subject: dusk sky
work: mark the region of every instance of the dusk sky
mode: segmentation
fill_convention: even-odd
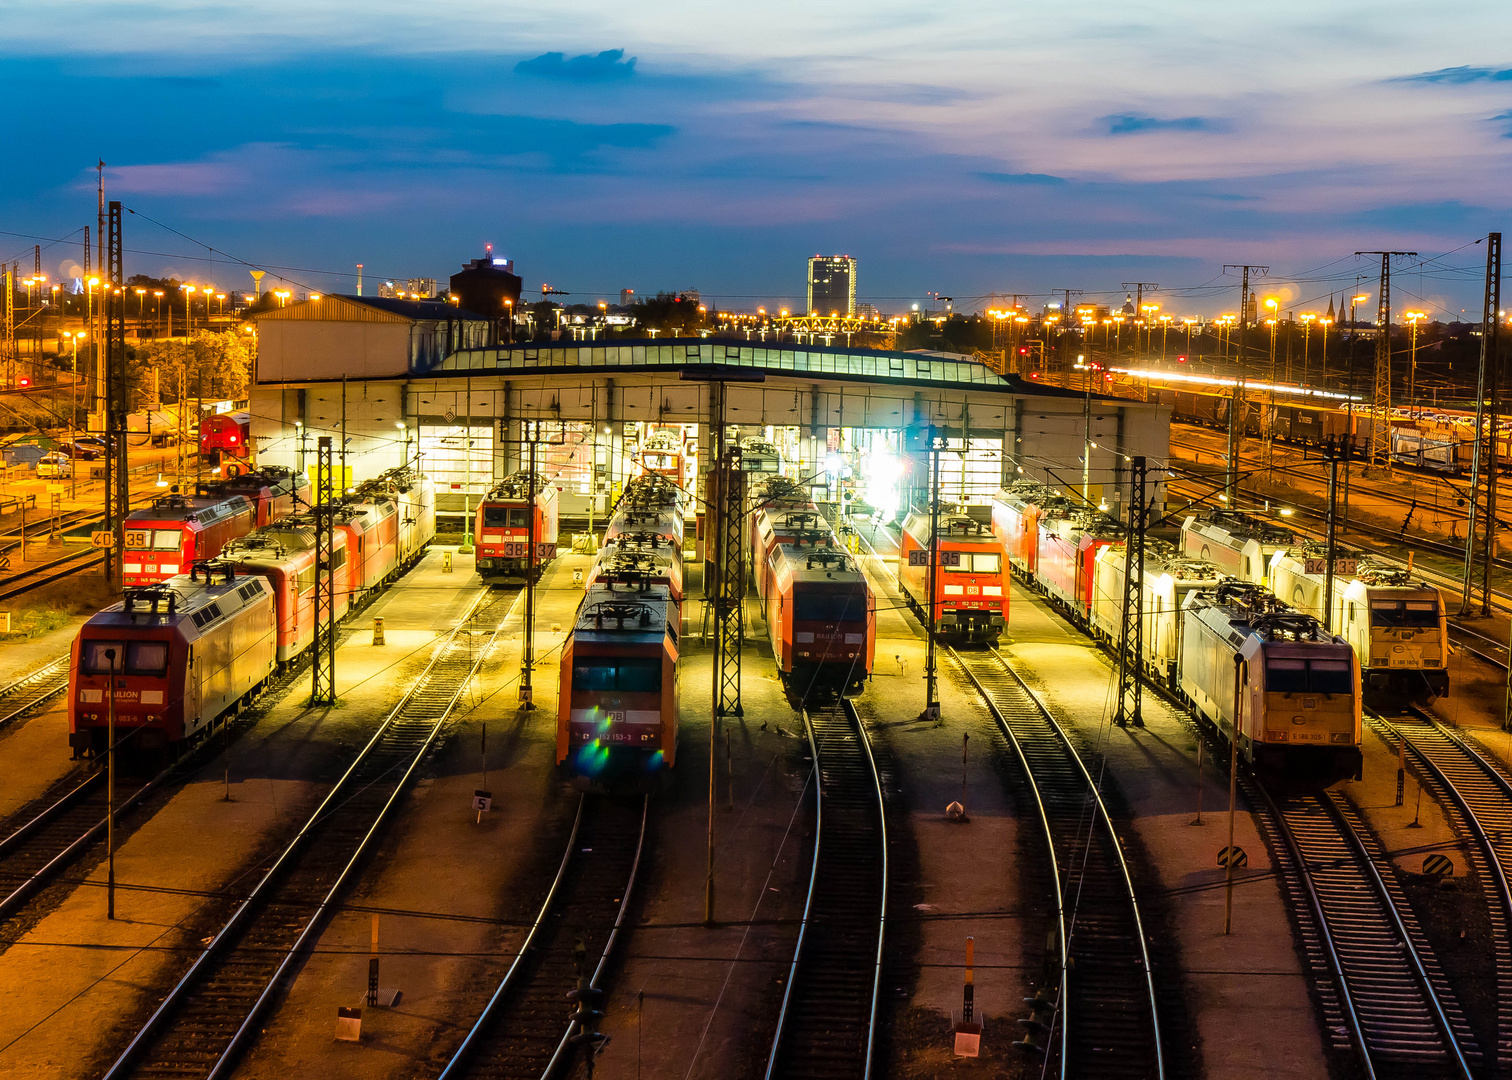
[[[1355,249],[1416,249],[1395,280],[1398,308],[1425,305],[1439,318],[1479,308],[1484,232],[1512,223],[1512,23],[1505,0],[1358,4],[1289,0],[1243,6],[1188,2],[1037,4],[570,2],[528,8],[490,3],[102,3],[0,3],[7,152],[0,156],[0,255],[30,271],[33,236],[71,240],[44,247],[44,271],[56,280],[79,263],[78,228],[94,222],[95,161],[105,159],[107,197],[241,260],[278,267],[300,287],[351,292],[357,261],[369,278],[448,275],[492,241],[535,291],[545,281],[587,302],[692,286],[725,309],[802,300],[804,259],[817,252],[858,256],[861,298],[893,311],[939,291],[970,311],[987,294],[1084,288],[1087,298],[1122,301],[1121,281],[1159,281],[1167,313],[1235,311],[1238,284],[1222,263],[1270,264],[1261,292],[1307,311],[1377,272]],[[128,272],[171,273],[249,289],[247,270],[137,216],[127,218]]]

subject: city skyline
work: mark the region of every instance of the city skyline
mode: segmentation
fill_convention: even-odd
[[[1370,28],[1301,4],[1283,4],[1244,24],[1220,27],[1191,5],[1158,4],[1136,17],[1104,4],[1058,18],[973,6],[927,21],[894,4],[688,17],[693,8],[667,4],[650,24],[598,2],[573,5],[577,20],[463,5],[442,21],[380,3],[354,21],[333,5],[272,5],[261,18],[146,3],[76,6],[63,49],[58,7],[12,11],[3,50],[17,143],[49,149],[0,173],[1,251],[27,266],[32,236],[55,238],[94,220],[94,161],[104,159],[107,193],[140,213],[128,218],[128,270],[251,285],[244,271],[152,222],[249,261],[317,290],[352,291],[357,261],[371,280],[448,274],[489,240],[515,260],[530,292],[545,282],[588,300],[693,287],[724,309],[804,299],[798,263],[816,250],[849,251],[869,266],[860,300],[897,311],[936,292],[958,298],[1075,288],[1102,302],[1122,302],[1122,280],[1159,280],[1166,309],[1207,315],[1237,308],[1238,281],[1221,273],[1224,262],[1270,263],[1260,290],[1305,311],[1375,275],[1361,248],[1419,250],[1393,284],[1403,300],[1447,319],[1479,308],[1478,235],[1500,226],[1512,122],[1507,95],[1512,41],[1493,4],[1460,2],[1453,36],[1439,14],[1396,5]],[[69,252],[52,244],[43,270],[56,278]],[[780,30],[801,17],[805,35]]]

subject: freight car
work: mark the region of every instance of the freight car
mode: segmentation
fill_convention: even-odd
[[[1413,580],[1406,569],[1367,558],[1347,567],[1353,573],[1335,573],[1330,624],[1353,647],[1363,669],[1363,685],[1367,703],[1376,708],[1396,712],[1409,703],[1430,703],[1449,690],[1447,620],[1442,595],[1436,588],[1420,580]],[[1309,543],[1276,553],[1272,560],[1271,579],[1274,595],[1321,620],[1325,601],[1327,554],[1323,544]]]
[[[1180,690],[1199,716],[1260,771],[1292,780],[1324,780],[1361,776],[1361,673],[1354,653],[1347,640],[1328,634],[1315,618],[1289,608],[1253,582],[1224,582],[1214,589],[1192,592],[1184,603]],[[1240,688],[1236,698],[1236,660]]]
[[[1227,575],[1260,585],[1266,584],[1271,557],[1278,551],[1292,546],[1297,538],[1290,531],[1248,514],[1231,511],[1211,510],[1201,516],[1189,515],[1182,525],[1182,551],[1187,555],[1214,563]]]
[[[133,512],[126,519],[123,530],[124,548],[122,559],[123,584],[128,587],[155,584],[184,572],[192,563],[215,558],[227,542],[250,531],[256,523],[257,512],[252,502],[242,495],[194,497],[174,493],[154,500],[152,507]]]
[[[188,574],[164,583],[126,588],[122,601],[89,618],[73,644],[69,692],[69,741],[76,754],[98,755],[106,750],[112,698],[117,743],[145,751],[193,745],[217,728],[227,713],[255,695],[276,666],[277,622],[274,598],[261,577],[240,577],[225,563],[196,563]]]
[[[477,550],[476,566],[484,583],[497,586],[512,577],[524,578],[530,563],[530,538],[533,529],[536,543],[535,571],[537,580],[558,553],[559,492],[539,474],[519,471],[502,480],[489,491],[477,508],[474,522]]]
[[[931,535],[935,535],[938,557],[934,622],[941,636],[966,641],[997,642],[1008,621],[1009,600],[1002,549],[993,533],[990,522],[969,514],[940,513],[936,522],[927,511],[915,509],[908,514],[902,527],[899,560],[899,588],[928,626],[927,606]]]

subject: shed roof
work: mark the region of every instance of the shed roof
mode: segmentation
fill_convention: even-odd
[[[442,300],[415,300],[342,294],[325,294],[320,297],[260,313],[252,317],[259,320],[409,323],[452,320],[487,321],[486,317],[454,306]]]

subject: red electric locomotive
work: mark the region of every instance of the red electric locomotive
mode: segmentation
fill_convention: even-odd
[[[991,511],[992,528],[1009,563],[1009,570],[1027,582],[1034,579],[1037,557],[1039,520],[1046,515],[1063,516],[1071,511],[1070,501],[1037,481],[1019,480],[1000,491],[993,501]]]
[[[940,635],[968,641],[997,641],[1008,620],[1009,599],[1001,547],[988,522],[966,514],[940,513],[937,522],[938,571],[936,581],[935,623]],[[899,583],[906,598],[922,613],[928,603],[929,553],[932,521],[930,513],[915,509],[906,518],[902,529],[899,559]]]
[[[589,574],[588,589],[607,576],[626,581],[641,577],[653,584],[665,585],[675,601],[681,603],[684,598],[683,572],[680,546],[667,537],[653,532],[628,532],[616,534],[603,545]]]
[[[529,539],[533,523],[536,540],[536,572],[538,577],[556,556],[558,549],[558,489],[538,474],[533,477],[528,471],[519,471],[502,480],[489,491],[477,508],[474,526],[477,549],[476,565],[484,584],[500,584],[510,577],[524,577],[529,563]]]
[[[854,558],[841,548],[777,544],[767,557],[770,588],[762,597],[768,630],[778,668],[791,690],[804,699],[816,688],[855,693],[869,676],[874,663],[876,610],[874,594]]]
[[[219,414],[203,417],[199,424],[200,453],[208,457],[216,464],[230,458],[246,460],[251,455],[250,422],[250,412],[237,412],[228,414]]]
[[[261,527],[295,512],[299,507],[309,505],[309,481],[307,476],[279,466],[265,466],[248,471],[227,471],[225,478],[199,484],[197,498],[221,498],[240,494],[253,503],[256,513],[256,525]]]
[[[558,720],[557,761],[580,787],[621,790],[647,788],[675,764],[678,709],[677,664],[680,650],[682,583],[682,521],[675,505],[668,507],[665,481],[632,481],[610,521],[606,540],[562,653]]]
[[[315,628],[317,576],[316,569],[316,533],[313,524],[306,518],[275,523],[233,540],[223,549],[220,559],[247,575],[256,574],[266,579],[278,612],[277,660],[281,665],[290,662],[313,643]],[[347,577],[346,532],[333,529],[332,571],[334,575],[335,617],[339,621],[346,617],[351,593]]]
[[[214,559],[228,541],[249,532],[256,523],[256,508],[242,495],[194,497],[171,494],[154,500],[153,507],[132,512],[124,522],[123,583],[127,586],[151,585],[182,573],[194,562]]]
[[[644,473],[662,476],[681,489],[685,477],[684,448],[680,430],[672,428],[664,428],[651,431],[636,453],[636,463]]]
[[[838,545],[833,531],[812,501],[800,507],[773,507],[759,508],[751,515],[752,551],[752,572],[758,595],[764,599],[770,594],[772,581],[772,554],[777,547],[784,544],[812,548],[832,547]]]
[[[1034,583],[1079,624],[1088,623],[1092,604],[1096,556],[1100,549],[1123,538],[1124,533],[1118,523],[1103,515],[1083,510],[1060,516],[1043,515],[1038,524],[1038,540]]]
[[[117,741],[141,750],[190,745],[210,733],[237,703],[250,700],[275,668],[277,631],[274,598],[261,577],[236,577],[234,569],[219,563],[196,563],[190,574],[159,585],[126,588],[123,601],[92,616],[82,628],[73,645],[69,693],[70,744],[76,755],[106,750],[112,698]]]

